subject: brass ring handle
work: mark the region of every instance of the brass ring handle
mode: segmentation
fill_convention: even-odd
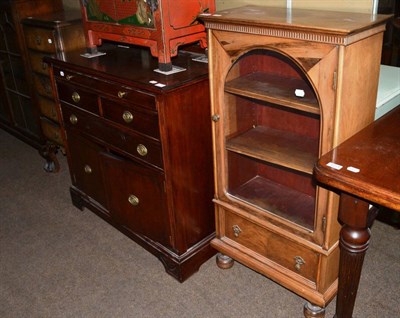
[[[73,75],[67,75],[66,77],[66,81],[67,79],[68,81],[72,79],[73,77]]]
[[[125,96],[127,93],[123,91],[119,91],[117,95],[118,95],[119,99],[120,98],[126,97]]]
[[[42,63],[42,70],[47,70],[47,63],[43,62]]]
[[[295,256],[294,258],[295,262],[295,269],[298,271],[300,271],[302,266],[306,263],[303,258],[299,256]]]
[[[132,113],[128,111],[124,111],[122,116],[123,120],[127,123],[131,123],[133,121],[133,117]]]
[[[138,197],[134,195],[130,195],[128,198],[128,201],[131,205],[136,206],[139,204],[139,199]]]
[[[137,147],[137,152],[140,154],[138,155],[145,156],[148,154],[148,150],[147,150],[146,146],[142,145],[144,144],[139,144]]]
[[[234,234],[235,237],[239,237],[240,233],[242,232],[241,228],[237,225],[235,225],[232,227]]]
[[[75,91],[72,95],[72,100],[76,103],[78,103],[80,100],[80,95],[76,92]]]
[[[89,165],[85,165],[84,168],[85,173],[90,174],[92,173],[92,169]]]
[[[71,114],[69,118],[69,119],[71,123],[71,124],[76,125],[78,121],[78,119],[76,115],[72,114]]]

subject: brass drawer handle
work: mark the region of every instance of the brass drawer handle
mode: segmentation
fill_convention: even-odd
[[[139,199],[138,197],[134,195],[130,195],[128,198],[129,203],[134,206],[137,206],[139,203]]]
[[[212,114],[212,118],[211,116],[212,121],[217,122],[219,121],[220,117],[218,114],[214,114],[213,116]]]
[[[242,232],[241,228],[237,225],[235,225],[232,227],[234,234],[235,237],[239,237],[240,233]]]
[[[119,98],[124,98],[127,93],[123,91],[119,91],[117,95],[118,95]]]
[[[295,256],[294,258],[295,262],[295,269],[298,271],[300,271],[303,264],[304,265],[306,263],[303,258],[299,256]]]
[[[42,43],[42,38],[40,36],[36,36],[35,41],[37,45],[41,45]]]
[[[76,103],[78,103],[80,100],[80,95],[76,92],[75,91],[72,95],[72,100]]]
[[[138,155],[145,156],[148,154],[148,150],[147,150],[146,146],[142,145],[144,144],[139,144],[137,147],[137,152],[140,154]]]
[[[66,81],[67,79],[68,81],[72,79],[73,77],[73,75],[67,75],[66,77]]]
[[[90,174],[92,173],[92,169],[89,165],[85,165],[84,168],[85,173]]]
[[[71,123],[71,124],[76,125],[78,121],[78,119],[76,115],[72,114],[71,114],[69,118],[69,119]]]
[[[123,120],[127,123],[131,123],[133,121],[133,117],[132,113],[128,111],[124,111],[122,116]]]

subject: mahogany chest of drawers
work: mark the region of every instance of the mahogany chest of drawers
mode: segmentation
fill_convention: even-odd
[[[50,71],[65,144],[72,182],[71,191],[73,204],[80,208],[87,207],[155,255],[161,260],[167,272],[182,282],[198,269],[202,263],[215,254],[209,243],[215,235],[214,215],[212,202],[213,194],[213,179],[208,76],[207,65],[192,61],[189,54],[181,54],[177,60],[186,71],[170,76],[153,72],[158,62],[144,49],[129,49],[110,46],[103,57],[84,59],[78,52],[66,53],[63,60],[52,58],[44,58],[50,65]]]
[[[66,52],[76,49],[85,47],[85,40],[81,20],[81,14],[79,10],[64,10],[48,14],[28,17],[22,20],[28,58],[31,71],[33,90],[33,100],[40,112],[40,123],[41,129],[46,141],[46,145],[42,153],[47,160],[45,166],[45,170],[50,171],[57,171],[59,166],[57,159],[51,152],[55,152],[59,146],[64,147],[61,136],[59,123],[53,97],[51,85],[48,72],[48,65],[43,62],[43,56],[49,56],[62,58]]]

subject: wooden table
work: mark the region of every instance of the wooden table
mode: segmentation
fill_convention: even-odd
[[[400,212],[400,105],[391,111],[331,151],[320,158],[315,167],[314,173],[318,181],[339,192],[340,196],[339,220],[342,224],[340,236],[340,246],[341,252],[339,274],[339,282],[335,318],[351,318],[353,311],[365,253],[369,246],[370,234],[370,226],[375,216],[369,208],[370,204],[387,207]]]

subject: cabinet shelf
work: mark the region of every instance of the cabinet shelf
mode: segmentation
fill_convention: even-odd
[[[256,176],[236,189],[232,189],[229,193],[239,199],[264,210],[285,218],[301,226],[311,229],[313,228],[315,204],[315,199],[308,195],[262,177]]]
[[[318,147],[318,140],[288,132],[262,126],[258,126],[254,128],[227,140],[226,149],[237,153],[285,167],[312,175],[314,163],[317,159]]]
[[[258,72],[242,76],[225,83],[225,92],[226,92],[267,102],[315,114],[320,114],[320,110],[318,102],[309,86],[302,80],[294,78],[290,78]],[[296,89],[304,90],[305,97],[298,97],[294,94]]]

